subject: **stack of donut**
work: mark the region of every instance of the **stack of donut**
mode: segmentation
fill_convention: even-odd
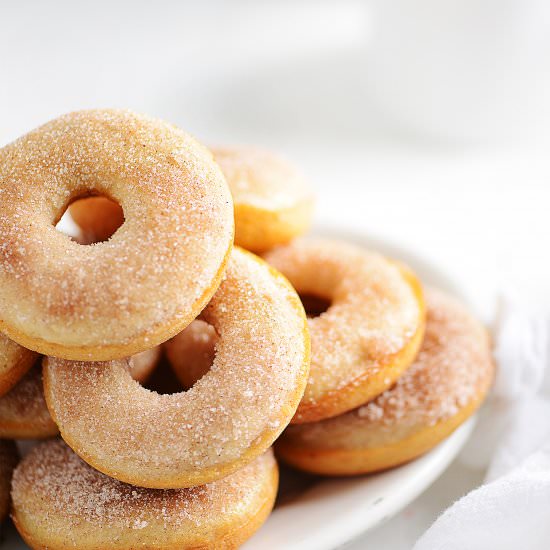
[[[446,437],[478,408],[490,387],[494,369],[487,332],[462,305],[435,289],[424,289],[412,270],[397,261],[348,243],[304,237],[312,219],[312,192],[298,171],[271,152],[245,147],[207,149],[181,130],[167,123],[125,111],[99,110],[65,114],[0,149],[0,520],[7,515],[11,497],[11,518],[32,549],[237,548],[261,526],[273,508],[278,486],[277,457],[294,468],[322,475],[355,475],[393,467],[421,455]],[[170,367],[181,384],[167,393],[148,388],[148,379],[165,376]],[[44,439],[20,460],[13,440]],[[71,237],[55,227],[67,211],[76,229]]]

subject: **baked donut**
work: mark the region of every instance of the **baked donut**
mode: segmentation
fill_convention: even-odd
[[[12,517],[19,532],[29,546],[36,549],[63,550],[70,548],[85,550],[112,548],[119,550],[132,550],[139,548],[170,550],[186,548],[201,549],[236,549],[257,530],[266,519],[273,507],[278,483],[278,469],[270,449],[242,469],[222,479],[203,486],[174,490],[158,490],[135,487],[110,478],[88,466],[60,440],[54,440],[36,447],[22,461],[14,473],[12,488],[13,510]]]
[[[32,366],[38,356],[36,353],[21,346],[0,332],[0,397],[8,392]]]
[[[301,174],[288,162],[268,151],[251,147],[212,148],[215,159],[220,166],[227,180],[233,197],[235,216],[235,244],[254,252],[263,252],[277,245],[284,244],[307,231],[311,223],[313,207],[313,195],[309,186]]]
[[[315,316],[309,319],[312,353],[310,377],[304,396],[292,423],[312,422],[341,414],[366,402],[388,389],[413,361],[420,347],[425,327],[425,307],[420,283],[411,271],[386,259],[380,255],[343,242],[319,239],[296,240],[289,245],[275,249],[266,255],[266,260],[285,275],[301,296],[305,303],[315,301]],[[318,301],[326,301],[327,310],[318,309]]]
[[[90,465],[108,475],[125,482],[152,488],[180,488],[206,483],[228,475],[248,463],[271,445],[291,419],[303,394],[309,370],[309,340],[306,317],[298,296],[285,279],[257,257],[237,248],[231,256],[223,282],[201,316],[219,335],[213,367],[189,391],[172,394],[160,394],[147,390],[131,379],[124,361],[97,363],[74,362],[48,357],[44,363],[44,387],[48,407],[65,441]]]
[[[449,435],[480,406],[490,387],[495,369],[487,331],[460,303],[439,291],[429,289],[426,294],[428,318],[424,343],[417,359],[392,388],[368,403],[343,415],[316,423],[290,426],[279,440],[276,449],[279,456],[290,465],[309,472],[326,475],[352,475],[378,471],[404,463],[426,452]]]
[[[41,361],[37,363],[6,395],[0,397],[0,438],[13,439],[39,439],[51,437],[58,433],[58,428],[52,419],[47,407],[43,389]],[[129,361],[130,371],[132,378],[142,383],[146,381],[154,369],[160,357],[160,348],[156,347],[131,357]]]
[[[15,468],[18,460],[18,453],[14,442],[7,440],[0,440],[0,523],[5,519],[9,511],[10,497],[10,489],[13,469]]]
[[[42,371],[39,361],[14,387],[11,391],[0,398],[0,438],[15,439],[40,439],[55,436],[58,432],[57,426],[53,421],[47,408],[44,396],[42,380]]]
[[[223,176],[209,151],[182,131],[164,122],[125,111],[97,110],[72,113],[56,119],[22,137],[0,150],[0,329],[21,345],[48,355],[79,360],[105,360],[129,356],[153,347],[179,332],[198,315],[218,287],[233,242],[233,213],[231,196]],[[124,210],[125,222],[108,241],[88,246],[80,245],[54,228],[69,203],[93,194],[104,195],[119,203]]]
[[[192,387],[194,383],[207,373],[213,364],[215,353],[215,347],[218,337],[216,329],[204,321],[198,319],[193,322],[180,333],[163,344],[167,360],[183,387],[187,389]]]

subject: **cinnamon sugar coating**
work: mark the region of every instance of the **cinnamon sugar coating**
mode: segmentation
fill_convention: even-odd
[[[12,490],[15,524],[30,545],[54,550],[72,548],[95,550],[101,548],[134,549],[140,547],[165,549],[196,548],[236,548],[258,528],[268,515],[273,504],[277,487],[277,468],[271,449],[244,468],[221,480],[193,488],[174,490],[144,489],[119,482],[91,468],[60,440],[45,443],[33,449],[15,471]]]
[[[311,370],[305,394],[292,423],[311,422],[338,415],[354,408],[388,389],[412,362],[420,346],[425,320],[424,302],[420,285],[412,273],[378,254],[344,242],[322,239],[299,239],[286,246],[277,248],[265,255],[267,261],[286,276],[298,292],[329,300],[330,307],[318,316],[309,319],[312,350]]]
[[[96,110],[77,112],[62,116],[27,134],[0,150],[0,327],[13,339],[42,353],[83,360],[106,359],[128,356],[152,347],[181,330],[198,314],[213,294],[221,276],[233,239],[233,213],[231,197],[224,178],[208,150],[182,131],[166,123],[127,111]],[[56,230],[55,225],[68,205],[75,199],[92,194],[106,195],[123,207],[125,222],[108,241],[87,246],[80,245]]]
[[[58,429],[51,416],[46,404],[43,387],[41,362],[39,360],[9,392],[0,397],[0,438],[11,439],[40,439],[54,436],[58,433]],[[129,370],[132,378],[141,382],[145,382],[155,367],[160,357],[160,348],[156,347],[129,358]]]
[[[112,477],[138,485],[157,488],[173,488],[191,486],[217,479],[238,469],[268,448],[292,418],[305,387],[309,365],[309,343],[306,318],[298,297],[286,280],[258,258],[239,249],[234,249],[223,282],[202,315],[203,319],[214,327],[219,335],[213,367],[189,391],[168,395],[151,392],[132,380],[123,361],[88,363],[47,358],[44,364],[45,393],[49,408],[66,442],[91,465]]]
[[[0,332],[0,396],[8,392],[21,378],[31,367],[37,358],[38,354],[21,346]]]

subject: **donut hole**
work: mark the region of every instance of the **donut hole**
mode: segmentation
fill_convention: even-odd
[[[109,197],[103,195],[81,197],[71,202],[64,212],[56,226],[57,230],[67,235],[76,242],[83,245],[87,245],[108,241],[125,221],[123,210],[119,203]]]
[[[150,390],[162,395],[167,395],[179,393],[186,391],[186,389],[179,380],[174,371],[170,366],[167,360],[163,359],[160,362],[146,382],[140,385]]]
[[[319,316],[323,313],[327,311],[331,305],[331,301],[329,299],[316,295],[308,293],[299,293],[299,296],[303,305],[305,311],[308,318],[314,318]]]
[[[165,352],[168,361],[184,389],[190,389],[199,380],[209,372],[213,364],[216,353],[216,344],[219,338],[218,334],[213,326],[201,319],[196,319],[183,331],[165,343]]]

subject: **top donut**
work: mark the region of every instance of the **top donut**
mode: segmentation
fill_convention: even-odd
[[[166,123],[127,111],[111,110],[94,110],[73,113],[60,117],[29,133],[0,150],[0,329],[21,345],[44,354],[75,360],[108,360],[128,356],[152,347],[179,332],[196,317],[217,289],[232,246],[234,229],[232,200],[225,179],[209,151],[184,132]],[[88,246],[80,245],[56,230],[55,225],[72,201],[89,195],[104,195],[119,203],[124,211],[125,222],[108,241]]]

